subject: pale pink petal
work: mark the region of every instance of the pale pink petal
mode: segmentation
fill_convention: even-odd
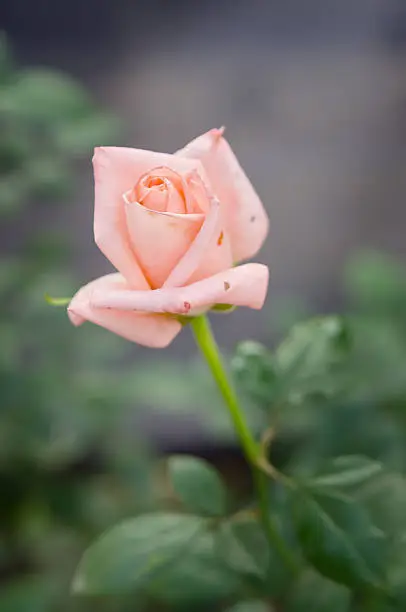
[[[201,164],[198,160],[180,158],[172,155],[128,148],[114,147],[96,148],[93,160],[95,177],[95,199],[94,232],[96,243],[104,254],[132,285],[148,288],[147,282],[131,246],[126,223],[123,198],[123,194],[134,187],[142,175],[151,169],[160,166],[168,166],[176,172],[181,174],[196,171],[205,174]]]
[[[92,306],[92,296],[95,292],[101,295],[111,292],[122,294],[129,292],[130,286],[120,274],[111,274],[93,281],[81,288],[73,298],[68,308],[68,312],[71,322],[75,325],[80,325],[86,320],[105,328],[129,340],[148,347],[157,348],[166,347],[175,337],[181,329],[181,324],[174,318],[170,316],[130,311],[117,310],[112,307],[96,308]],[[151,290],[133,292],[145,295],[152,294]]]
[[[95,288],[88,297],[90,305],[95,308],[106,309],[111,309],[121,311],[132,311],[140,313],[152,313],[156,315],[174,314],[177,315],[185,315],[189,313],[190,307],[189,303],[183,300],[181,293],[177,292],[172,293],[167,290],[159,289],[147,291],[142,291],[115,289],[107,290]]]
[[[230,236],[234,262],[249,258],[256,254],[262,245],[268,232],[268,218],[260,199],[242,168],[228,143],[223,137],[223,129],[219,130],[214,129],[198,137],[175,154],[182,158],[192,158],[201,160],[213,189],[225,209],[227,217],[227,228]]]
[[[108,153],[109,149],[97,148],[93,159],[95,183],[94,235],[96,244],[117,270],[118,269],[133,286],[139,286],[144,289],[148,289],[149,287],[130,244],[122,199],[123,185],[127,185],[126,176],[129,171],[128,165],[121,166],[119,156],[112,156]],[[131,181],[128,186],[131,187]]]
[[[142,177],[137,185],[133,190],[133,196],[130,200],[137,201],[146,207],[153,210],[163,212],[172,212],[182,214],[193,211],[187,211],[185,201],[183,180],[180,175],[165,167],[161,167],[152,170]]]
[[[194,315],[203,312],[216,304],[228,304],[238,306],[244,306],[256,309],[262,308],[266,297],[269,275],[267,266],[255,263],[250,263],[229,269],[208,278],[184,287],[165,288],[146,292],[130,290],[126,291],[118,290],[94,291],[91,297],[91,303],[94,308],[110,308],[128,311],[157,312]]]
[[[147,279],[153,288],[161,287],[175,266],[190,247],[202,226],[205,218],[204,214],[179,214],[154,211],[146,208],[137,202],[129,201],[126,193],[125,209],[128,229],[134,251]]]
[[[229,238],[226,232],[219,201],[211,197],[210,211],[206,218],[204,223],[189,249],[174,268],[164,283],[163,287],[177,287],[200,280],[232,266],[232,258]]]
[[[183,179],[182,175],[170,168],[166,166],[159,166],[157,167],[151,167],[140,179],[138,184],[142,188],[146,186],[150,185],[156,182],[160,182],[164,179],[169,180],[180,193],[183,191]]]
[[[170,180],[165,178],[164,181],[168,197],[167,201],[166,212],[174,213],[179,214],[186,214],[186,210],[185,201],[183,195],[179,192],[174,184]],[[153,198],[151,198],[152,208],[157,211],[153,203]],[[151,208],[147,202],[143,202],[144,206]]]
[[[131,200],[137,201],[141,204],[146,207],[157,211],[164,212],[167,210],[168,198],[168,191],[165,184],[163,189],[155,187],[151,187],[143,189],[141,197],[137,199],[133,189]]]
[[[207,244],[206,249],[201,248],[200,261],[195,271],[188,280],[188,284],[207,278],[223,270],[226,270],[233,265],[233,259],[231,247],[231,243],[224,217],[220,206],[220,214],[216,225],[215,230]]]
[[[186,204],[186,212],[191,213],[201,212],[208,213],[210,209],[210,204],[213,194],[209,192],[208,185],[205,184],[200,176],[197,172],[194,172],[184,177],[184,189]]]

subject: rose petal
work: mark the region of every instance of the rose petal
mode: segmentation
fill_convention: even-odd
[[[184,196],[184,187],[182,177],[168,168],[164,167],[160,167],[152,170],[142,177],[132,192],[132,201],[137,201],[152,210],[163,212],[170,212],[182,214],[193,211],[187,211]]]
[[[102,296],[112,291],[125,294],[131,287],[120,274],[110,274],[89,283],[80,289],[73,298],[68,308],[68,312],[71,322],[76,326],[81,324],[86,320],[105,328],[129,340],[148,347],[157,348],[166,347],[175,337],[181,329],[181,324],[175,319],[169,316],[117,310],[111,307],[103,308],[94,308],[91,304],[91,297],[95,291]],[[147,296],[151,290],[136,292]]]
[[[176,172],[183,174],[197,171],[200,175],[205,173],[199,160],[183,159],[173,155],[128,148],[112,147],[96,148],[93,160],[95,176],[95,199],[94,232],[96,243],[104,254],[132,285],[148,289],[148,283],[132,249],[126,223],[123,198],[123,194],[134,187],[142,175],[152,168],[159,166],[168,166]]]
[[[182,158],[192,158],[201,160],[215,193],[224,207],[227,217],[227,227],[231,240],[234,262],[249,258],[256,254],[264,241],[268,231],[269,220],[260,199],[238,161],[227,141],[222,137],[223,131],[214,129],[198,137],[175,154]]]
[[[166,166],[157,166],[149,169],[140,179],[138,184],[142,187],[142,186],[154,183],[157,178],[158,182],[164,179],[168,179],[180,193],[183,189],[183,179],[181,175],[177,172],[170,168]]]
[[[200,280],[232,266],[232,259],[230,243],[228,236],[224,228],[223,217],[219,201],[212,197],[209,212],[204,223],[191,246],[171,272],[162,287],[177,287]]]
[[[183,188],[185,194],[186,206],[186,212],[190,213],[203,212],[207,214],[210,209],[210,202],[212,198],[212,194],[209,194],[208,186],[203,181],[199,174],[196,171],[184,177]]]
[[[168,191],[165,184],[164,189],[150,188],[144,188],[142,191],[141,197],[137,198],[135,195],[135,189],[131,193],[131,198],[127,198],[133,201],[137,201],[141,204],[147,208],[155,210],[155,211],[164,212],[167,210],[168,198]]]
[[[205,311],[215,304],[228,304],[238,306],[245,306],[256,309],[262,308],[267,292],[269,273],[267,266],[255,263],[250,263],[229,269],[208,278],[184,287],[174,288],[166,288],[149,291],[118,290],[94,291],[91,297],[91,303],[94,308],[111,308],[126,311],[133,310],[145,312],[195,315]]]
[[[125,209],[128,229],[134,250],[151,287],[156,288],[161,287],[177,263],[190,247],[203,224],[205,218],[203,214],[180,214],[159,212],[148,209],[136,202],[130,202],[125,198]]]

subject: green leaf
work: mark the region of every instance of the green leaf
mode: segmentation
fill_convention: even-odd
[[[399,535],[406,532],[406,480],[401,474],[383,472],[379,477],[367,482],[357,490],[356,495],[357,500],[366,508],[375,525],[391,538],[398,539]]]
[[[317,318],[295,325],[286,339],[277,349],[275,358],[277,375],[279,380],[279,391],[280,399],[286,399],[296,404],[301,402],[307,397],[317,395],[324,397],[330,397],[339,391],[342,383],[339,368],[348,352],[349,346],[349,335],[342,319],[336,316],[329,316]]]
[[[399,604],[399,610],[406,610],[406,533],[398,534],[391,554],[388,565],[388,579],[391,595]]]
[[[351,598],[351,593],[346,587],[339,585],[311,570],[307,570],[303,572],[294,586],[289,592],[286,604],[285,612],[348,612]]]
[[[268,408],[274,396],[277,382],[275,367],[273,357],[266,347],[257,342],[251,341],[246,341],[239,345],[231,363],[232,369],[237,382],[243,391],[253,400],[264,408]]]
[[[226,492],[222,480],[214,468],[207,462],[196,457],[179,455],[169,458],[169,472],[172,484],[175,492],[186,507],[191,510],[197,513],[201,513],[208,516],[221,516],[225,514],[226,510]]]
[[[385,577],[385,568],[387,547],[385,535],[371,523],[369,516],[363,508],[348,497],[329,491],[302,489],[293,496],[293,514],[297,536],[305,556],[312,565],[323,575],[338,583],[354,588],[363,588],[368,587],[383,588]]]
[[[275,609],[263,601],[257,600],[251,600],[247,601],[244,601],[237,604],[231,608],[228,608],[226,612],[271,612]]]
[[[212,306],[210,310],[213,312],[220,313],[230,313],[234,311],[237,307],[233,305],[229,304],[214,304],[216,305]]]
[[[57,306],[65,306],[69,304],[72,298],[55,298],[51,296],[47,293],[45,293],[44,296],[45,301],[50,305]]]
[[[190,545],[178,559],[166,567],[156,579],[152,580],[148,588],[149,594],[156,600],[176,606],[183,606],[195,604],[201,606],[203,602],[217,605],[220,600],[233,598],[241,587],[241,579],[230,568],[226,567],[218,555],[215,543],[216,534],[212,531],[204,531],[191,541]]]
[[[237,520],[225,522],[220,526],[216,541],[217,549],[219,555],[229,567],[241,574],[252,575],[258,576],[263,578],[267,573],[270,560],[270,552],[268,542],[260,524],[254,520]]]
[[[335,458],[325,464],[323,471],[311,480],[311,487],[325,487],[346,490],[363,485],[377,477],[383,474],[384,470],[383,464],[367,457],[354,455],[348,455]]]
[[[171,513],[154,513],[127,520],[107,531],[86,551],[80,562],[74,578],[73,589],[75,593],[86,594],[111,594],[133,592],[143,587],[156,577],[157,572],[164,569],[184,554],[193,539],[203,528],[205,524],[204,520],[198,517]]]

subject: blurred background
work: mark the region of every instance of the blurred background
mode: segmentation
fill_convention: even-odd
[[[317,312],[347,311],[358,298],[367,309],[377,305],[391,327],[404,287],[403,265],[406,252],[406,6],[403,0],[270,0],[140,1],[72,0],[66,4],[40,0],[3,0],[0,9],[0,208],[1,222],[0,313],[0,611],[7,612],[66,610],[133,610],[134,602],[78,602],[67,595],[73,568],[87,542],[112,522],[154,505],[165,494],[156,466],[156,458],[170,451],[192,451],[207,455],[244,488],[245,472],[217,396],[195,354],[189,332],[184,332],[168,350],[159,353],[136,347],[91,326],[73,329],[62,310],[51,309],[43,302],[43,292],[71,296],[77,286],[111,269],[92,241],[93,181],[90,161],[94,145],[117,144],[172,152],[208,128],[226,126],[230,142],[264,202],[271,218],[271,235],[257,259],[272,268],[268,303],[261,313],[242,311],[212,318],[219,342],[231,353],[236,342],[249,337],[271,344],[299,317]],[[251,410],[253,426],[262,426],[262,413]]]

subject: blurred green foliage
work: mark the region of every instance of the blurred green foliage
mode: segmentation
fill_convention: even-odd
[[[295,568],[287,568],[266,538],[254,503],[229,504],[229,484],[204,462],[192,457],[172,457],[169,461],[169,476],[181,506],[125,520],[106,532],[89,547],[78,566],[73,589],[78,593],[97,594],[141,592],[175,610],[187,610],[200,604],[202,610],[275,610],[286,612],[306,610],[346,612],[402,612],[406,605],[406,481],[404,475],[406,464],[406,274],[401,264],[376,253],[365,253],[350,264],[344,276],[349,306],[347,314],[322,316],[297,321],[274,351],[254,341],[241,343],[231,363],[237,385],[255,416],[250,423],[263,438],[263,463],[269,467],[269,489],[272,521],[295,556]],[[174,363],[164,371],[171,380],[159,390],[176,406],[200,407],[199,385],[209,387],[197,366],[189,365],[191,377],[183,380]],[[219,421],[207,410],[205,425],[218,430]],[[201,402],[210,403],[207,391]],[[150,402],[157,398],[152,390]]]
[[[72,179],[72,161],[85,153],[89,155],[93,145],[103,140],[108,141],[117,130],[118,124],[112,117],[96,112],[87,94],[81,86],[68,76],[49,69],[18,69],[14,64],[4,35],[0,40],[0,135],[0,169],[1,173],[0,192],[0,203],[2,216],[8,213],[12,216],[34,200],[55,200],[70,193],[74,183]]]
[[[82,551],[91,538],[113,522],[150,504],[151,494],[148,454],[135,435],[131,412],[115,399],[114,388],[103,374],[123,356],[126,345],[113,336],[88,327],[83,334],[75,334],[66,317],[44,303],[43,294],[46,289],[56,292],[73,290],[75,283],[66,272],[68,248],[49,226],[41,228],[41,213],[74,193],[77,162],[84,155],[88,161],[94,145],[111,140],[117,129],[117,121],[96,111],[83,88],[65,75],[48,69],[20,69],[14,65],[4,38],[0,46],[0,212],[2,241],[11,245],[0,261],[0,496],[0,611],[5,612],[47,612],[53,610],[128,610],[127,602],[78,602],[69,596],[69,584],[73,570]]]
[[[406,329],[406,269],[390,257],[367,251],[351,261],[345,272],[344,283],[349,306],[345,314],[313,318],[295,323],[285,339],[272,351],[257,343],[241,343],[233,360],[234,371],[238,381],[257,406],[267,414],[269,427],[276,432],[276,439],[284,443],[284,454],[274,454],[272,445],[268,459],[300,486],[300,493],[290,500],[291,526],[306,559],[320,574],[351,589],[339,588],[328,583],[318,576],[319,586],[302,595],[295,582],[290,589],[295,592],[293,609],[288,596],[288,609],[353,610],[389,611],[405,609],[406,578],[404,548],[406,521]],[[271,486],[286,498],[291,496],[279,483]]]
[[[385,612],[406,610],[406,269],[387,256],[368,252],[352,261],[343,276],[349,305],[345,314],[304,319],[302,309],[284,310],[284,333],[289,317],[297,319],[274,351],[254,341],[240,344],[230,364],[252,429],[259,436],[272,430],[276,433],[264,456],[285,476],[269,483],[273,520],[302,566],[297,576],[288,572],[273,549],[269,549],[251,501],[235,501],[223,476],[201,459],[177,455],[169,460],[170,498],[157,514],[147,514],[158,505],[154,488],[155,461],[136,433],[135,406],[162,410],[177,416],[195,415],[209,436],[220,445],[233,439],[232,429],[213,382],[201,361],[152,361],[127,367],[127,343],[91,325],[75,333],[66,317],[43,302],[43,294],[72,295],[76,282],[66,273],[69,249],[48,225],[43,232],[37,214],[74,193],[76,162],[97,143],[109,141],[117,128],[116,121],[97,112],[81,87],[66,76],[49,70],[22,70],[14,65],[4,40],[0,46],[0,210],[2,231],[11,247],[0,263],[0,338],[0,612],[129,612],[135,610],[224,610],[243,612],[358,611]],[[80,596],[69,594],[73,573],[75,590]]]

